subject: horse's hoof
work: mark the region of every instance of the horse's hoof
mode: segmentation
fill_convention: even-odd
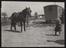
[[[21,30],[21,32],[22,32],[22,31]]]
[[[56,35],[54,36],[58,36],[60,35]]]
[[[15,32],[16,32],[16,31],[15,30]]]
[[[26,31],[25,29],[24,31]]]
[[[54,35],[57,36],[57,34]]]
[[[11,31],[12,31],[12,30],[11,29]]]

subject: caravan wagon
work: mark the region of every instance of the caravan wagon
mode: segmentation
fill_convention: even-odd
[[[44,7],[45,18],[46,22],[56,23],[55,22],[60,16],[62,16],[63,8],[61,6],[55,5],[49,5]]]

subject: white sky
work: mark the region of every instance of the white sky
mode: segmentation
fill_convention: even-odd
[[[26,7],[30,7],[32,11],[32,15],[34,15],[35,12],[38,12],[38,14],[44,14],[44,10],[43,7],[48,5],[52,5],[55,4],[60,6],[64,8],[64,2],[26,2],[20,1],[22,2],[14,1],[2,1],[1,4],[1,12],[6,12],[8,16],[8,17],[12,15],[11,14],[14,12],[18,12],[21,11]]]

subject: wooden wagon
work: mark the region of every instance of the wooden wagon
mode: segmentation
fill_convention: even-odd
[[[61,16],[62,16],[63,8],[61,6],[55,5],[47,5],[49,6],[45,6],[44,9],[45,18],[46,22],[50,22],[48,23],[52,22],[50,23],[55,23],[56,20]]]

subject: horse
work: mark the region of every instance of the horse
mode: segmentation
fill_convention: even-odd
[[[21,28],[21,33],[22,31],[22,24],[24,24],[24,31],[26,31],[25,26],[26,18],[27,16],[31,16],[31,11],[30,7],[28,8],[26,8],[20,12],[16,13],[15,11],[11,16],[11,31],[13,26],[16,32],[16,25],[19,21]]]

